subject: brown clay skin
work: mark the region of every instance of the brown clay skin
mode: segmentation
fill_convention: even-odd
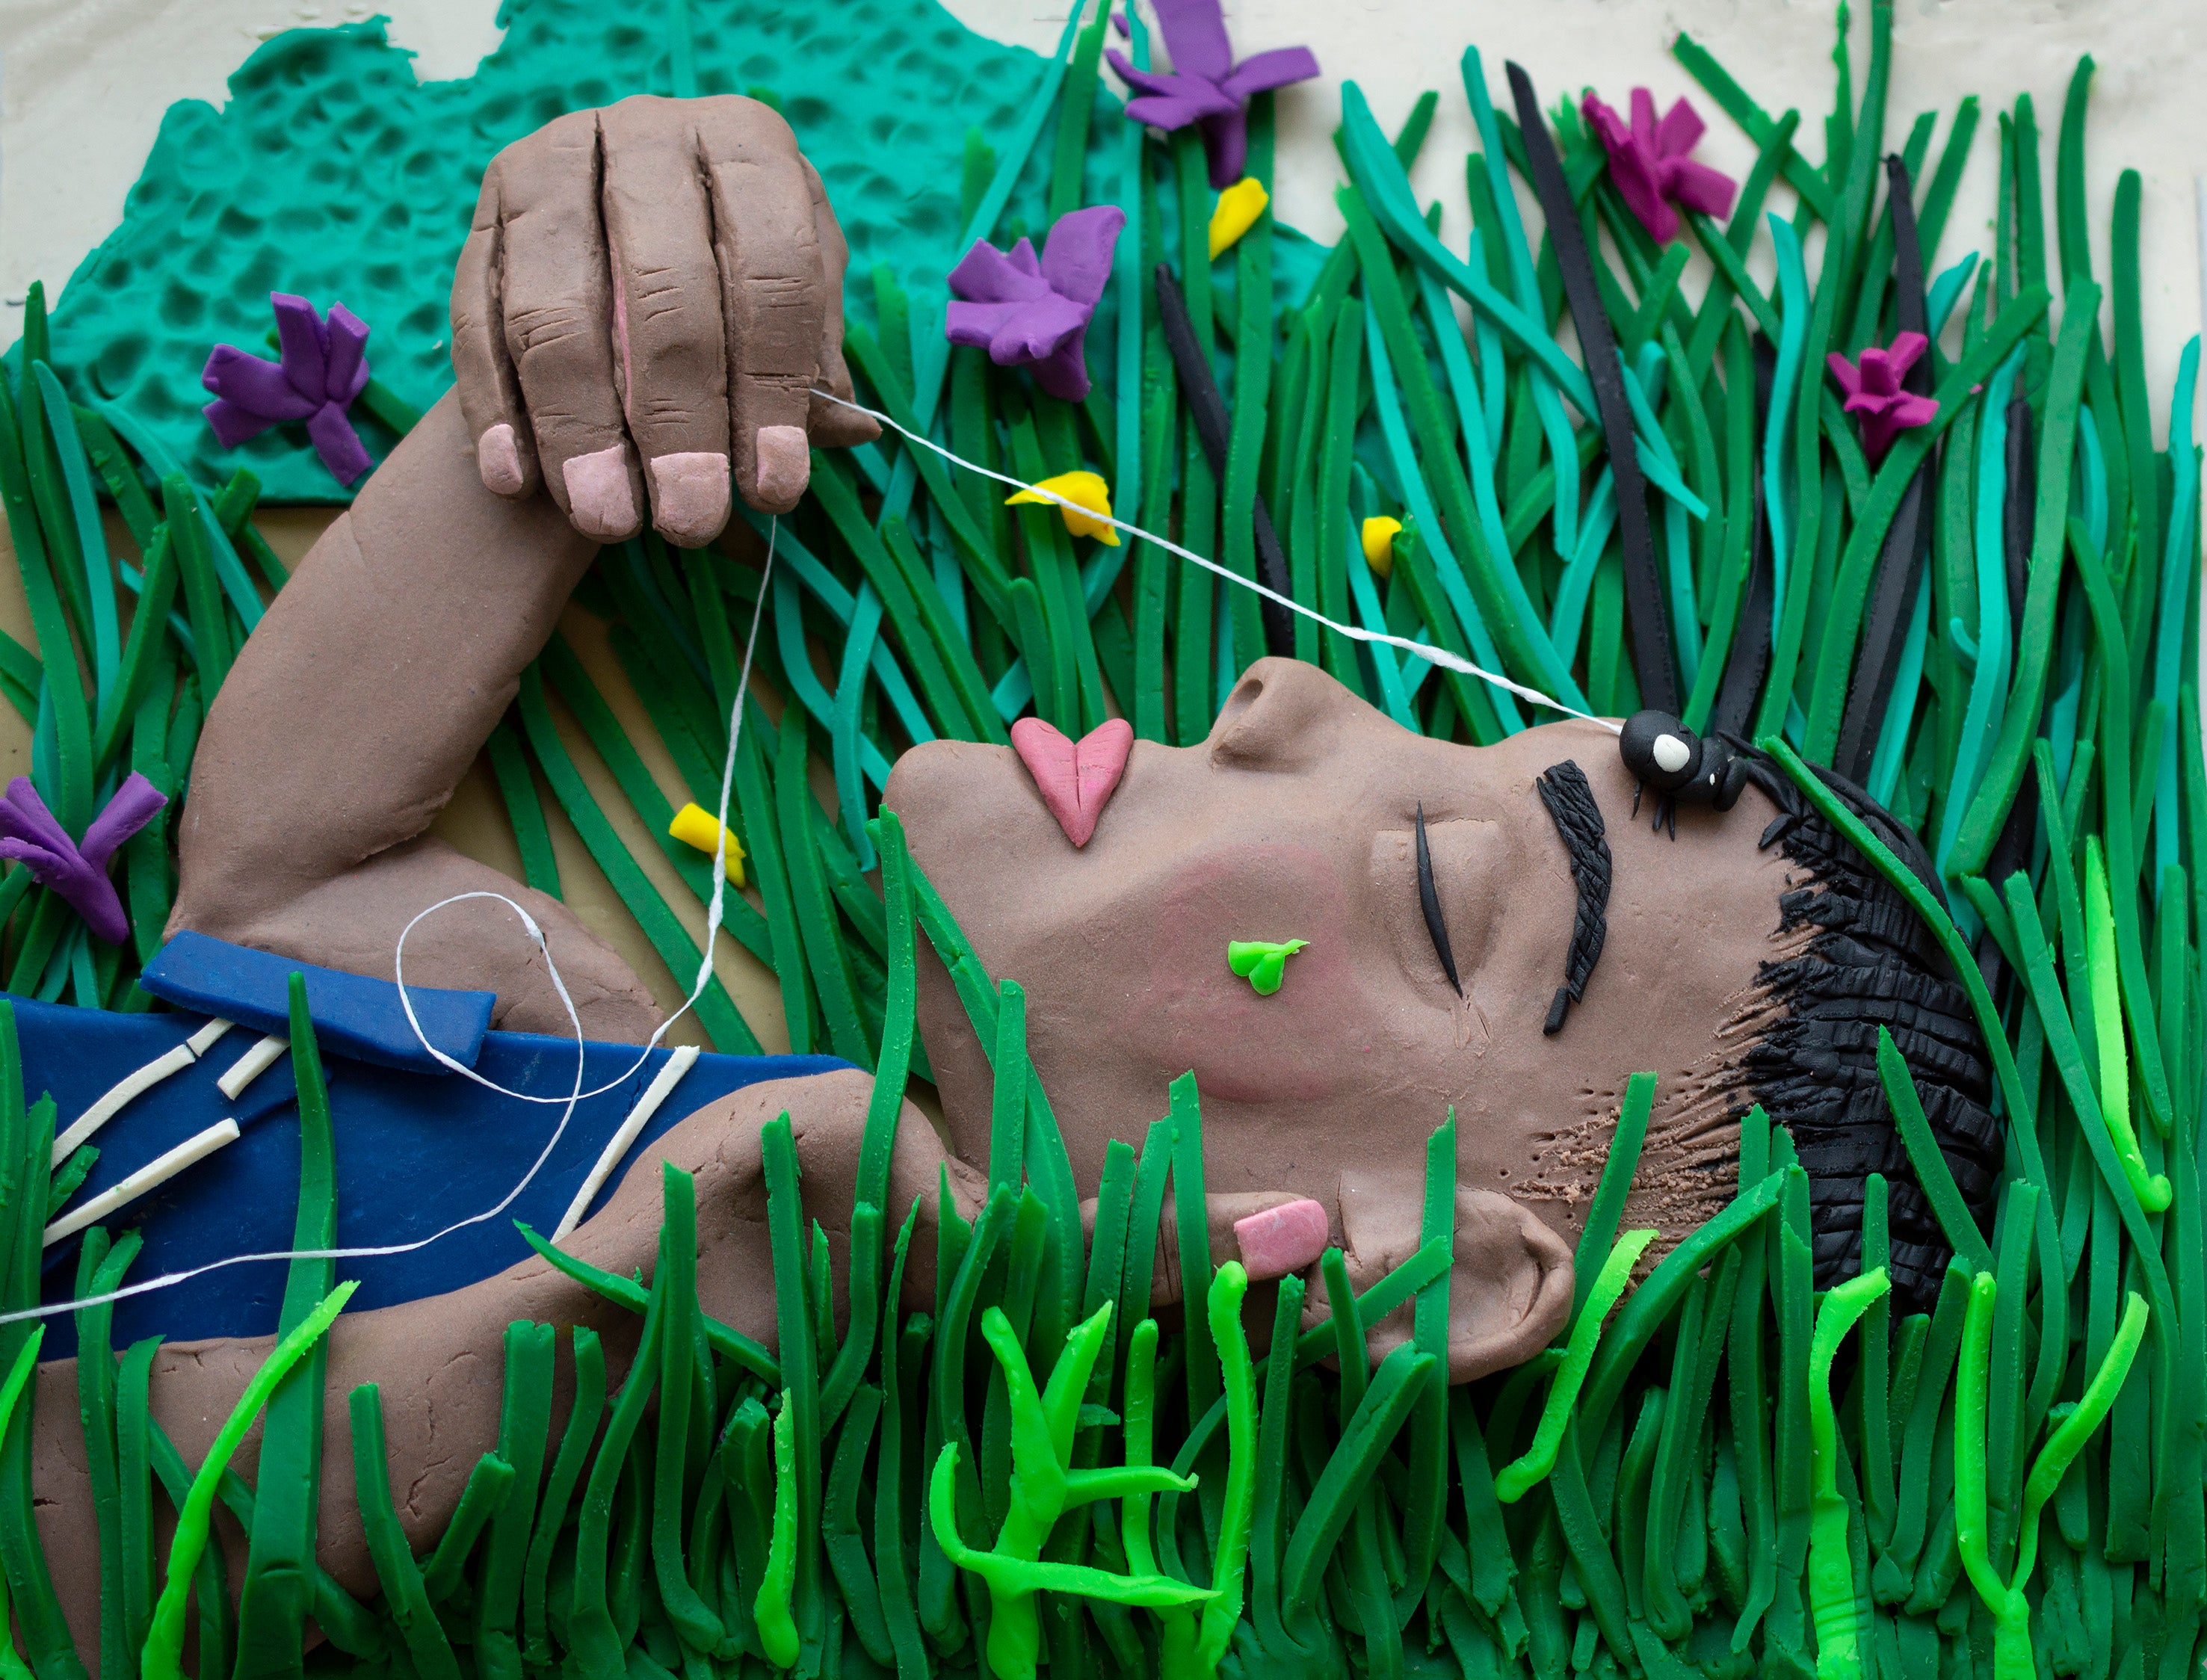
[[[820,183],[783,119],[760,102],[730,95],[684,101],[643,96],[559,118],[493,158],[455,278],[452,314],[457,389],[431,410],[311,551],[236,663],[206,720],[180,831],[180,888],[169,926],[387,979],[400,932],[422,909],[466,892],[499,893],[523,905],[541,925],[589,1037],[641,1043],[661,1019],[648,992],[616,955],[559,904],[424,835],[507,706],[601,541],[634,535],[647,507],[670,541],[700,544],[726,524],[730,478],[761,511],[787,512],[809,483],[809,445],[845,445],[877,434],[874,421],[810,395],[816,386],[848,397],[840,302],[846,249]],[[484,900],[449,908],[416,930],[406,945],[409,983],[493,990],[497,1026],[566,1036],[573,1028],[539,954],[511,911]]]
[[[848,400],[852,391],[842,354],[842,278],[848,251],[820,181],[784,119],[762,102],[732,95],[681,100],[639,94],[603,109],[565,115],[502,151],[489,165],[456,273],[452,310],[454,362],[469,439],[481,440],[481,482],[499,495],[527,499],[541,484],[579,532],[596,542],[625,540],[650,521],[671,543],[695,547],[719,534],[730,513],[729,468],[745,499],[761,512],[789,512],[809,484],[809,445],[846,445],[878,434],[872,420],[812,396],[816,386]]]
[[[1756,987],[1790,870],[1755,842],[1771,811],[1753,791],[1732,814],[1683,809],[1675,842],[1630,813],[1633,789],[1608,732],[1587,724],[1547,725],[1484,750],[1430,741],[1400,729],[1312,666],[1265,659],[1246,673],[1205,744],[1179,750],[1140,742],[1086,846],[1072,846],[1011,749],[936,743],[900,760],[886,800],[991,972],[1023,978],[1032,1043],[1085,1192],[1094,1190],[1110,1138],[1139,1142],[1177,1073],[1193,1067],[1203,1091],[1211,1243],[1218,1259],[1236,1257],[1236,1222],[1309,1197],[1363,1288],[1418,1247],[1426,1139],[1454,1104],[1460,1145],[1450,1376],[1459,1382],[1517,1363],[1552,1340],[1569,1313],[1580,1209],[1601,1172],[1623,1067],[1657,1070],[1660,1097],[1627,1219],[1682,1235],[1726,1199],[1737,1135],[1734,1061],[1769,1002]],[[601,1331],[618,1382],[637,1321],[534,1259],[451,1294],[341,1318],[332,1333],[319,1555],[352,1590],[374,1590],[354,1505],[346,1395],[363,1380],[381,1387],[398,1508],[418,1548],[440,1533],[476,1458],[496,1444],[504,1326],[518,1318]],[[757,1130],[784,1109],[793,1117],[806,1205],[841,1252],[871,1080],[858,1071],[757,1086],[689,1115],[629,1171],[608,1206],[570,1237],[569,1251],[608,1270],[652,1272],[665,1159],[696,1174],[704,1309],[771,1348],[776,1338]],[[947,1163],[963,1214],[977,1209],[990,1126],[987,1067],[947,976],[922,944],[921,1031],[942,1091],[949,1150],[911,1104],[902,1110],[892,1201],[930,1217],[937,1169]],[[1533,783],[1562,757],[1581,763],[1602,808],[1615,865],[1606,948],[1561,1033],[1540,1030],[1565,958],[1576,901],[1564,850]],[[96,1540],[69,1361],[40,1367],[34,1466],[43,1534],[73,1626],[95,1622]],[[153,1410],[195,1465],[270,1343],[266,1337],[165,1348],[153,1368]],[[1228,939],[1306,937],[1277,993],[1260,998],[1225,965]],[[1418,898],[1414,836],[1420,803],[1464,995],[1457,997],[1435,956]],[[926,1229],[906,1270],[908,1306],[932,1299]],[[1155,1302],[1179,1298],[1176,1258],[1161,1234]],[[1378,1354],[1408,1334],[1403,1312],[1373,1330]],[[257,1437],[236,1459],[250,1481]]]
[[[1626,1073],[1655,1070],[1659,1095],[1627,1218],[1680,1235],[1718,1210],[1734,1190],[1736,1060],[1759,1007],[1758,965],[1772,956],[1789,866],[1755,842],[1775,810],[1753,790],[1729,813],[1682,808],[1675,841],[1631,813],[1634,787],[1609,731],[1580,721],[1533,727],[1488,749],[1431,741],[1400,728],[1313,666],[1266,658],[1244,673],[1205,744],[1184,750],[1140,741],[1086,846],[1072,847],[1010,749],[930,743],[900,759],[883,801],[902,815],[916,859],[957,914],[987,969],[1026,986],[1032,1049],[1083,1185],[1098,1181],[1109,1139],[1139,1141],[1172,1077],[1193,1068],[1202,1093],[1209,1190],[1292,1192],[1322,1203],[1361,1288],[1418,1247],[1426,1139],[1456,1109],[1460,1189],[1451,1377],[1458,1381],[1518,1361],[1547,1341],[1571,1297],[1570,1254],[1602,1165]],[[1567,757],[1582,766],[1601,809],[1614,864],[1606,949],[1560,1033],[1541,1031],[1570,939],[1576,899],[1564,848],[1534,786],[1541,770]],[[923,951],[920,1018],[954,1154],[985,1158],[989,1087],[986,1061],[942,966]],[[1305,938],[1277,994],[1260,997],[1226,967],[1229,940]],[[1421,914],[1414,848],[1420,803],[1462,996],[1444,972]]]
[[[317,1548],[321,1563],[356,1595],[377,1592],[356,1504],[347,1396],[362,1382],[380,1384],[397,1512],[418,1553],[434,1545],[477,1458],[497,1444],[505,1326],[517,1318],[559,1325],[553,1442],[571,1401],[571,1325],[590,1326],[605,1338],[609,1382],[619,1383],[634,1351],[640,1322],[533,1257],[499,1276],[443,1297],[341,1317],[330,1333]],[[703,1310],[771,1347],[775,1314],[758,1130],[778,1113],[790,1109],[808,1211],[828,1229],[839,1279],[846,1267],[851,1199],[871,1079],[855,1071],[756,1085],[699,1111],[665,1134],[627,1174],[605,1207],[561,1242],[562,1250],[624,1276],[653,1271],[663,1205],[662,1161],[694,1174],[700,1235],[697,1284]],[[97,1540],[76,1405],[75,1360],[43,1364],[38,1372],[33,1451],[41,1541],[81,1653],[97,1653]],[[195,1468],[274,1337],[174,1343],[156,1355],[151,1389],[153,1413]],[[922,1197],[931,1210],[942,1152],[923,1115],[906,1106],[892,1168],[892,1198],[900,1211]],[[906,1277],[911,1300],[932,1300],[932,1223],[912,1246]],[[257,1424],[233,1464],[251,1483],[260,1446]],[[954,1181],[971,1208],[978,1188],[954,1165]],[[242,1569],[243,1553],[234,1527],[227,1534],[233,1566]]]
[[[639,1333],[640,1320],[535,1258],[451,1294],[340,1317],[329,1334],[316,1553],[324,1567],[356,1596],[378,1591],[356,1503],[348,1396],[362,1382],[380,1384],[395,1509],[416,1553],[426,1554],[444,1531],[475,1462],[498,1444],[505,1328],[518,1318],[559,1327],[549,1460],[572,1399],[571,1326],[589,1326],[604,1339],[609,1384],[623,1380]],[[872,1079],[850,1070],[751,1086],[685,1118],[640,1157],[601,1210],[561,1242],[563,1251],[619,1276],[653,1276],[663,1207],[663,1162],[693,1175],[699,1239],[697,1291],[703,1311],[771,1348],[775,1345],[775,1304],[759,1131],[779,1113],[790,1114],[806,1214],[829,1233],[838,1324],[847,1324],[848,1230]],[[37,1372],[33,1471],[40,1540],[79,1650],[97,1664],[99,1546],[71,1360],[43,1363]],[[151,1409],[195,1468],[275,1337],[180,1342],[163,1347],[152,1366]],[[924,1113],[905,1104],[890,1169],[893,1226],[916,1204],[920,1211],[904,1272],[906,1311],[932,1306],[938,1175],[946,1168],[961,1217],[978,1216],[986,1189],[985,1174],[946,1156]],[[1277,1195],[1213,1198],[1209,1210],[1211,1247],[1222,1260],[1235,1257],[1233,1222],[1291,1199]],[[225,1516],[219,1520],[237,1587],[245,1557],[242,1537]],[[253,1484],[260,1436],[257,1422],[232,1463]],[[1177,1270],[1159,1269],[1153,1299],[1162,1306],[1179,1300]],[[158,1501],[164,1548],[174,1521]]]
[[[1085,848],[1070,843],[1011,749],[935,742],[900,760],[884,798],[989,970],[1026,986],[1031,1041],[1085,1193],[1095,1192],[1109,1139],[1139,1143],[1175,1075],[1194,1069],[1202,1091],[1213,1255],[1236,1255],[1235,1222],[1309,1199],[1361,1288],[1418,1247],[1426,1139],[1455,1107],[1459,1170],[1450,1377],[1460,1382],[1518,1362],[1553,1339],[1572,1299],[1571,1247],[1602,1165],[1625,1073],[1654,1069],[1660,1094],[1627,1219],[1682,1235],[1723,1204],[1732,1187],[1741,1055],[1773,1005],[1758,988],[1790,870],[1755,842],[1773,810],[1753,791],[1729,814],[1683,808],[1674,840],[1637,817],[1614,734],[1588,723],[1552,724],[1480,750],[1409,734],[1312,667],[1271,658],[1252,666],[1200,746],[1138,743]],[[850,389],[840,352],[842,240],[786,126],[750,100],[636,100],[559,120],[494,160],[454,289],[456,393],[435,406],[316,546],[244,649],[203,731],[181,834],[182,880],[171,925],[386,979],[400,930],[428,905],[464,891],[499,892],[526,905],[544,929],[590,1037],[637,1042],[659,1017],[637,978],[559,905],[424,836],[541,649],[600,541],[654,523],[685,542],[719,529],[724,479],[763,510],[792,506],[810,475],[804,444],[851,443],[872,428],[806,393]],[[374,1590],[354,1504],[347,1394],[362,1381],[380,1385],[398,1513],[418,1548],[440,1534],[476,1459],[496,1443],[504,1327],[520,1318],[559,1325],[601,1331],[618,1381],[637,1323],[535,1259],[451,1294],[340,1318],[331,1336],[319,1555],[350,1589]],[[694,1113],[664,1137],[566,1247],[607,1270],[652,1270],[666,1159],[696,1173],[704,1310],[772,1347],[775,1323],[757,1131],[786,1107],[797,1132],[807,1213],[842,1241],[871,1081],[857,1072],[757,1086]],[[408,943],[409,983],[494,990],[500,1026],[567,1035],[566,1013],[510,911],[475,902],[426,923]],[[40,1367],[34,1464],[41,1534],[81,1650],[96,1649],[96,1540],[69,1361]],[[1540,1031],[1570,945],[1576,899],[1565,855],[1534,782],[1567,757],[1589,778],[1615,861],[1606,950],[1561,1033]],[[920,1028],[942,1093],[954,1190],[970,1212],[988,1146],[987,1064],[942,969],[923,943]],[[155,1360],[153,1408],[195,1466],[270,1342],[179,1343]],[[895,1208],[930,1203],[945,1145],[907,1104],[893,1171]],[[1269,997],[1228,970],[1229,940],[1307,940]],[[1462,995],[1444,973],[1420,908],[1414,839],[1420,805]],[[930,1299],[932,1238],[914,1244],[906,1288]],[[1373,1329],[1376,1353],[1407,1334],[1408,1312]],[[1167,1252],[1157,1299],[1178,1294]],[[235,1461],[252,1480],[257,1435]]]
[[[561,905],[424,835],[517,691],[519,674],[541,650],[595,551],[544,498],[511,502],[484,490],[454,400],[437,404],[316,544],[244,647],[208,714],[179,828],[180,885],[168,932],[187,929],[324,966],[391,979],[398,937],[416,913],[458,893],[495,891],[524,905],[541,926],[590,1036],[633,1043],[649,1036],[660,1012],[624,963]],[[424,922],[407,941],[409,983],[495,990],[499,1026],[568,1036],[573,1030],[538,955],[512,912],[486,900],[456,906]]]

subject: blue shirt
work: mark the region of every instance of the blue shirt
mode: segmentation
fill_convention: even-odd
[[[499,1205],[551,1143],[550,1153],[510,1207],[410,1253],[338,1261],[338,1278],[360,1280],[350,1311],[384,1306],[453,1290],[495,1274],[529,1256],[517,1219],[548,1239],[606,1146],[673,1052],[595,1042],[584,1047],[583,1090],[618,1082],[579,1103],[560,1131],[565,1103],[521,1102],[452,1072],[421,1073],[324,1051],[338,1182],[338,1247],[388,1246],[415,1241]],[[238,1121],[241,1137],[102,1222],[114,1235],[135,1228],[146,1243],[125,1282],[186,1270],[230,1255],[284,1251],[292,1246],[300,1172],[299,1119],[290,1059],[284,1056],[231,1101],[216,1083],[260,1037],[242,1025],[224,1034],[201,1058],[126,1104],[90,1141],[101,1152],[89,1175],[57,1217],[226,1116]],[[120,1013],[11,998],[21,1051],[26,1103],[52,1097],[57,1134],[127,1075],[182,1044],[207,1023],[200,1013]],[[275,1330],[287,1266],[272,1261],[232,1266],[116,1304],[112,1335],[117,1348],[156,1333],[172,1341],[269,1334]],[[733,1056],[702,1054],[630,1145],[591,1205],[601,1205],[629,1166],[674,1124],[716,1099],[757,1082],[821,1073],[850,1066],[828,1055]],[[575,1042],[529,1033],[483,1032],[474,1070],[507,1091],[562,1098],[575,1087]],[[80,1235],[45,1250],[42,1299],[59,1303],[75,1298]],[[49,1319],[45,1357],[67,1357],[75,1348],[73,1315]]]

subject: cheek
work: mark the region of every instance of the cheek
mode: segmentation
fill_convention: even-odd
[[[1335,861],[1308,847],[1250,846],[1191,864],[1155,900],[1140,948],[1143,959],[1116,1020],[1120,1039],[1166,1079],[1193,1067],[1205,1094],[1225,1102],[1261,1103],[1313,1100],[1361,1082],[1364,1063],[1383,1049],[1363,965],[1364,906]],[[1309,941],[1286,965],[1279,990],[1264,996],[1228,968],[1225,947],[1231,939]]]

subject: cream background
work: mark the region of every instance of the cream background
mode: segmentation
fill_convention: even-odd
[[[1277,200],[1283,219],[1328,242],[1341,229],[1331,197],[1340,171],[1330,142],[1343,75],[1356,78],[1384,124],[1396,124],[1427,87],[1442,93],[1436,124],[1414,177],[1422,197],[1443,200],[1444,236],[1460,242],[1468,231],[1461,164],[1474,134],[1456,63],[1468,41],[1481,47],[1497,105],[1507,110],[1503,60],[1523,62],[1547,102],[1589,84],[1621,109],[1631,86],[1648,85],[1662,104],[1690,91],[1711,127],[1702,156],[1743,176],[1753,148],[1691,86],[1666,49],[1682,28],[1710,49],[1768,111],[1802,110],[1798,144],[1813,161],[1822,157],[1821,120],[1830,104],[1833,4],[1820,0],[1226,0],[1237,51],[1307,44],[1326,71],[1323,82],[1283,93]],[[39,277],[53,294],[84,254],[113,227],[167,104],[182,98],[222,101],[226,76],[260,41],[284,28],[354,21],[382,10],[426,80],[465,75],[497,40],[494,0],[0,0],[0,302],[13,302]],[[2144,178],[2144,336],[2156,385],[2167,390],[2183,342],[2199,328],[2202,298],[2193,177],[2207,174],[2207,6],[2199,0],[1897,0],[1889,139],[1897,145],[1918,111],[1941,111],[1934,159],[1956,101],[1976,92],[1985,108],[1947,246],[1949,261],[1990,232],[1997,113],[2026,89],[2036,99],[2049,185],[2062,94],[2080,53],[2097,60],[2086,152],[2100,276],[2104,281],[2106,217],[2120,170],[2136,166]],[[1062,31],[1068,0],[946,0],[949,10],[979,33],[1049,52]],[[1858,87],[1867,51],[1867,3],[1857,3],[1853,39]],[[763,0],[692,0],[709,7]]]
[[[1327,72],[1323,81],[1282,95],[1277,206],[1283,219],[1329,242],[1342,227],[1331,195],[1340,170],[1330,141],[1343,75],[1354,75],[1391,131],[1426,87],[1441,92],[1438,117],[1413,179],[1422,197],[1444,204],[1444,236],[1459,244],[1468,232],[1461,164],[1474,136],[1456,62],[1468,40],[1485,55],[1492,96],[1507,110],[1502,63],[1514,56],[1529,69],[1546,103],[1588,84],[1620,108],[1633,85],[1650,86],[1663,105],[1691,87],[1666,50],[1681,28],[1696,36],[1772,113],[1801,108],[1800,147],[1817,161],[1832,90],[1833,5],[1816,0],[1226,0],[1238,51],[1307,44]],[[260,41],[284,28],[356,21],[381,9],[425,80],[464,76],[497,43],[496,0],[0,0],[0,346],[12,341],[25,288],[43,277],[51,295],[115,224],[168,103],[184,98],[223,101],[226,77]],[[2080,52],[2096,57],[2087,156],[2097,275],[2107,278],[2106,223],[2118,172],[2134,165],[2144,177],[2144,313],[2160,433],[2182,343],[2200,328],[2202,290],[2193,178],[2207,172],[2207,4],[2201,0],[1899,0],[1888,140],[1897,146],[1918,110],[1940,111],[1935,161],[1955,102],[1974,91],[1985,107],[1941,264],[1989,244],[1998,115],[2024,89],[2037,100],[2049,188],[2063,92]],[[687,991],[657,962],[546,792],[568,901],[618,948],[670,1007]],[[564,625],[673,801],[686,797],[589,615],[571,609]],[[1064,27],[1067,0],[945,0],[951,12],[980,33],[1050,52]],[[480,771],[465,781],[435,830],[487,862],[519,871],[495,792]],[[565,728],[569,747],[641,863],[674,905],[687,898],[577,730]],[[726,940],[717,967],[769,1050],[787,1048],[770,973]],[[328,519],[328,511],[270,510],[260,522],[282,557],[295,563]],[[1737,177],[1754,155],[1743,136],[1695,92],[1711,130],[1699,154]],[[0,625],[31,641],[12,558],[0,531]],[[12,709],[0,706],[0,780],[27,770],[28,734]],[[1867,4],[1859,5],[1854,39],[1857,87],[1865,65]],[[111,522],[117,553],[132,553],[127,533]],[[691,0],[702,7],[766,0]],[[685,1023],[672,1041],[699,1041]]]

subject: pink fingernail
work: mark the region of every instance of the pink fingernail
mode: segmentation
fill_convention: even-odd
[[[485,487],[495,493],[505,496],[519,494],[525,482],[514,429],[510,423],[501,422],[488,428],[477,441],[478,469]]]
[[[602,541],[619,541],[635,534],[639,523],[622,445],[618,445],[566,460],[563,471],[572,523],[583,534]]]
[[[810,447],[807,432],[801,427],[781,425],[759,427],[755,437],[757,500],[773,511],[786,511],[794,507],[810,482]]]
[[[1298,1272],[1319,1260],[1327,1248],[1328,1219],[1322,1204],[1309,1199],[1300,1199],[1246,1217],[1235,1224],[1234,1233],[1241,1261],[1252,1281],[1264,1281]]]
[[[678,547],[697,547],[716,536],[726,524],[731,504],[729,460],[725,452],[687,451],[662,455],[649,462],[655,528]]]

